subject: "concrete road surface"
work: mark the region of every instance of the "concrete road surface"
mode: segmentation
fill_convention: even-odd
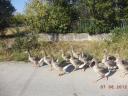
[[[125,78],[120,77],[120,71],[117,71],[114,75],[110,77],[108,81],[105,79],[103,79],[96,83],[95,81],[98,79],[97,73],[96,75],[92,69],[88,69],[84,72],[81,70],[76,71],[69,74],[65,74],[64,76],[60,77],[58,76],[56,71],[50,71],[50,70],[47,65],[36,69],[35,67],[34,69],[30,63],[18,62],[1,62],[0,65],[0,96],[128,96],[128,76],[125,76]]]

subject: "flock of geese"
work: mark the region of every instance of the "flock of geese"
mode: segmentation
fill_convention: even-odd
[[[52,70],[54,70],[58,71],[58,75],[61,76],[67,73],[68,73],[68,69],[70,69],[72,65],[73,69],[73,71],[80,69],[84,69],[84,72],[87,68],[91,68],[95,71],[94,72],[100,75],[100,78],[96,81],[102,80],[100,79],[106,78],[108,81],[108,77],[114,72],[116,72],[116,70],[121,70],[123,74],[122,75],[122,76],[126,76],[128,73],[128,60],[123,60],[119,55],[119,54],[114,55],[116,56],[109,55],[108,51],[106,50],[108,49],[104,49],[104,53],[103,58],[100,62],[97,58],[92,57],[90,58],[91,57],[87,54],[83,52],[79,53],[75,51],[73,47],[71,49],[70,55],[66,55],[62,49],[61,52],[61,57],[63,60],[62,62],[58,62],[60,61],[53,56],[49,56],[47,55],[45,50],[41,51],[45,54],[44,55],[42,58],[36,57],[32,57],[31,52],[29,51],[27,51],[28,55],[28,60],[34,65],[32,66],[38,67],[43,66],[41,65],[47,64],[52,72]]]

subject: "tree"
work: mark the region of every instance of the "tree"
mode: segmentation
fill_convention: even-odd
[[[9,26],[11,17],[13,16],[13,11],[14,13],[15,9],[12,5],[10,0],[0,0],[0,30],[2,30],[7,27]]]
[[[100,30],[99,31],[100,32],[108,32],[112,29],[116,27],[120,26],[120,21],[119,23],[120,19],[124,18],[123,19],[127,17],[128,15],[127,10],[128,12],[128,1],[126,0],[87,0],[86,3],[86,5],[88,9],[88,11],[90,15],[90,19],[94,19],[95,21],[95,27]],[[101,30],[99,29],[107,29],[105,30]]]
[[[18,26],[24,26],[25,24],[25,19],[26,19],[25,15],[20,13],[16,13],[11,19],[11,25]]]
[[[75,22],[78,18],[77,10],[75,10],[74,6],[72,6],[67,2],[64,0],[50,0],[49,3],[43,2],[41,1],[43,0],[32,0],[29,2],[28,3],[26,7],[26,14],[28,18],[27,17],[27,22],[29,26],[38,32],[49,32],[64,33],[68,32],[69,29],[72,29],[72,25],[74,20]]]
[[[44,3],[39,0],[29,0],[31,1],[27,2],[25,13],[26,17],[26,22],[29,27],[30,25],[30,28],[36,32],[43,32],[47,31],[45,30],[46,24],[45,22],[47,21],[46,16],[47,18],[48,6],[47,4],[42,4]]]

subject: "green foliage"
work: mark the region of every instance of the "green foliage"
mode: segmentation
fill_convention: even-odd
[[[14,51],[19,51],[20,52],[24,50],[28,50],[29,48],[29,50],[38,48],[40,45],[38,42],[38,39],[36,34],[34,33],[29,34],[24,37],[21,36],[20,33],[19,29],[17,27],[17,37],[15,39],[15,43],[13,47]]]
[[[48,3],[43,3],[39,0],[32,0],[29,2],[28,3],[26,7],[27,23],[31,28],[37,32],[49,32],[64,33],[68,32],[69,29],[72,29],[73,22],[76,20],[78,20],[78,16],[77,11],[74,6],[72,6],[67,2],[64,0],[55,0],[51,3],[50,4]]]
[[[128,10],[128,1],[126,0],[113,0],[115,1],[111,0],[86,0],[86,4],[88,11],[88,13],[91,19],[92,19],[92,18],[96,20],[96,24],[95,25],[97,29],[97,31],[98,29],[100,33],[103,33],[102,30],[104,28],[107,30],[104,32],[108,32],[115,27],[119,27],[120,25],[120,24],[119,20],[123,18],[126,18],[128,14],[127,12]]]
[[[24,14],[18,13],[12,17],[11,20],[11,24],[15,26],[21,26],[25,25],[25,20],[26,18]]]
[[[28,26],[30,26],[31,29],[37,32],[44,32],[45,30],[45,22],[47,14],[47,4],[44,5],[41,1],[40,3],[40,0],[30,0],[27,4],[25,12],[26,14],[26,18],[27,22],[26,22]]]
[[[15,9],[12,5],[10,0],[0,0],[0,30],[2,30],[7,27],[9,26],[11,17],[12,17],[13,13],[15,10]]]
[[[83,19],[88,19],[89,17],[89,16],[86,4],[86,0],[80,0],[74,5],[77,7],[79,14],[80,18]],[[78,4],[78,2],[79,2],[79,3]]]
[[[128,26],[127,26],[124,28],[126,29],[117,27],[115,28],[111,31],[112,35],[112,41],[115,42],[124,41],[124,42],[128,40]]]
[[[68,11],[68,10],[62,7],[58,6],[52,6],[49,8],[48,17],[46,18],[47,20],[47,22],[45,22],[46,26],[46,30],[45,28],[46,32],[52,32],[63,33],[67,32],[69,27],[70,27],[70,18],[67,13]]]

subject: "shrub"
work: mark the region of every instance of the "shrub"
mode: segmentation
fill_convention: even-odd
[[[127,26],[124,28],[117,27],[112,30],[111,29],[112,36],[112,40],[113,42],[117,42],[121,40],[122,41],[123,40],[125,40],[123,41],[128,40],[128,26]]]
[[[72,27],[73,21],[77,20],[78,18],[77,10],[67,2],[64,0],[59,1],[59,0],[57,1],[59,2],[55,1],[54,2],[47,4],[49,3],[45,3],[45,4],[39,0],[32,0],[27,4],[26,8],[27,22],[27,23],[31,28],[37,32],[48,32],[65,33],[69,31],[67,30],[72,30]]]
[[[24,37],[21,36],[18,28],[17,29],[17,37],[15,39],[15,44],[13,46],[13,50],[15,51],[19,51],[28,50],[29,48],[29,50],[38,48],[40,45],[38,42],[38,35],[33,32],[29,34],[28,34]]]

